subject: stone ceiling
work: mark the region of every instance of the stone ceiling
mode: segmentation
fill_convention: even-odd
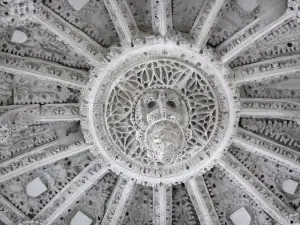
[[[300,224],[300,0],[48,0],[0,0],[0,224],[9,225],[194,225],[247,225]]]

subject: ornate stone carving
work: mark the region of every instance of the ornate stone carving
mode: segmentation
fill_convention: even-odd
[[[97,143],[98,148],[113,161],[117,161],[117,164],[113,163],[115,171],[136,179],[138,182],[159,183],[161,177],[167,178],[166,183],[185,180],[184,173],[191,170],[200,170],[214,158],[221,152],[225,150],[230,133],[234,131],[234,123],[239,118],[233,115],[238,107],[235,103],[237,99],[232,101],[233,105],[228,105],[235,94],[234,88],[229,88],[219,73],[212,77],[206,73],[216,73],[214,67],[217,63],[208,65],[204,62],[205,56],[189,50],[188,45],[180,49],[181,53],[178,57],[179,51],[171,40],[161,49],[159,45],[160,40],[148,40],[152,45],[156,43],[157,47],[149,49],[147,44],[137,42],[131,50],[120,55],[122,60],[116,64],[118,66],[103,65],[103,69],[94,72],[94,78],[89,84],[91,88],[83,102],[81,109],[83,124],[85,136],[90,143]],[[176,140],[171,140],[172,134],[176,134]],[[164,132],[164,136],[156,138],[156,136]],[[230,91],[230,95],[225,94],[224,90]],[[160,57],[160,60],[154,60],[153,57]],[[182,52],[186,47],[186,55]],[[94,127],[94,131],[90,131],[90,127]],[[164,155],[168,155],[164,163]],[[182,174],[181,178],[175,176]],[[105,111],[105,116],[100,113]],[[100,77],[106,77],[103,81]],[[138,175],[129,175],[133,173]],[[153,177],[152,181],[149,176]]]
[[[245,167],[231,154],[229,152],[225,158],[220,161],[220,166],[231,179],[236,183],[242,185],[243,189],[246,190],[256,203],[275,219],[280,224],[288,224],[299,223],[299,215],[291,210],[270,190],[261,182]]]
[[[9,0],[5,2],[7,3],[5,7],[1,6],[0,13],[0,24],[3,26],[17,26],[22,25],[30,20],[32,15],[36,13],[38,9],[38,5],[36,0],[32,1],[28,0]]]
[[[204,179],[213,202],[216,208],[216,211],[220,219],[220,224],[231,224],[233,223],[229,220],[229,216],[241,207],[245,207],[250,214],[253,222],[254,220],[254,224],[266,224],[270,225],[275,222],[267,213],[263,211],[261,205],[252,200],[253,199],[249,196],[249,192],[238,184],[234,183],[226,176],[227,174],[223,172],[217,167],[209,171],[204,175]]]
[[[68,158],[59,161],[52,165],[45,166],[42,171],[38,169],[29,172],[21,175],[5,182],[1,183],[0,188],[0,193],[19,209],[26,215],[32,219],[59,191],[75,177],[79,174],[80,171],[84,169],[84,167],[90,164],[93,159],[90,153],[84,151],[84,153]],[[37,197],[33,197],[28,195],[26,191],[26,185],[36,177],[39,177],[46,186],[48,190],[41,195]]]
[[[173,187],[172,194],[172,223],[175,225],[182,225],[180,224],[193,225],[200,224],[199,220],[195,211],[194,207],[197,207],[197,204],[193,206],[192,202],[188,195],[188,193],[186,189],[186,186],[182,184]]]
[[[103,220],[106,211],[108,206],[108,201],[113,191],[113,189],[116,184],[117,180],[117,176],[112,173],[108,173],[101,179],[97,182],[80,198],[69,207],[69,209],[62,214],[60,216],[52,225],[62,225],[69,224],[72,219],[77,212],[80,211],[82,212],[94,221],[100,224]]]

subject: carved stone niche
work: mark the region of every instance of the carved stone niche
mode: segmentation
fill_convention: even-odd
[[[212,60],[211,55],[205,53],[200,49],[190,48],[191,44],[187,40],[183,40],[183,44],[178,46],[178,42],[162,40],[153,37],[146,39],[150,44],[137,41],[132,48],[126,49],[123,53],[114,56],[110,63],[106,64],[98,71],[93,72],[89,89],[82,103],[81,111],[83,128],[86,140],[96,146],[95,154],[103,154],[111,164],[114,171],[145,185],[155,185],[161,182],[167,184],[173,184],[177,182],[183,182],[193,176],[211,168],[226,149],[235,130],[238,118],[237,111],[238,106],[235,86],[226,76],[227,69],[219,63]]]

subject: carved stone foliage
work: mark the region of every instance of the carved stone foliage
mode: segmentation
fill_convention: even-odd
[[[216,211],[220,219],[221,224],[232,224],[232,223],[229,217],[240,208],[244,207],[251,216],[251,224],[259,225],[261,224],[270,225],[276,222],[266,213],[249,197],[245,191],[238,186],[229,179],[219,168],[214,168],[204,175],[205,181],[211,197],[216,209]]]
[[[190,225],[200,225],[197,215],[191,201],[188,193],[183,183],[179,185],[173,186],[172,197],[172,224],[177,225],[183,225],[181,224]]]
[[[0,72],[0,105],[9,105],[13,103],[13,95],[12,91],[13,83],[13,75],[4,72]]]
[[[299,35],[300,37],[299,26],[298,21],[293,18],[284,23],[276,29],[256,43],[250,47],[230,63],[231,67],[234,67],[242,65],[257,62],[266,59],[270,59],[275,57],[288,55],[298,53],[300,48]]]
[[[284,203],[292,209],[295,210],[300,206],[300,192],[298,187],[294,193],[289,193],[284,190],[284,182],[289,180],[298,183],[300,180],[300,173],[292,170],[290,167],[276,163],[271,161],[266,158],[244,151],[241,149],[234,147],[233,146],[230,150],[231,153],[250,170],[252,174],[256,176],[259,180],[281,199]]]
[[[295,122],[291,121],[273,120],[265,119],[254,119],[242,118],[241,121],[241,125],[242,127],[255,133],[271,139],[278,143],[289,146],[295,149],[299,149],[300,147],[300,129],[299,125]]]
[[[57,36],[44,28],[39,24],[31,22],[23,26],[12,27],[5,29],[0,29],[1,47],[2,51],[18,55],[24,56],[28,56],[38,58],[45,59],[61,63],[65,65],[76,67],[85,68],[90,68],[86,61],[83,57],[73,53],[69,46],[59,40]],[[24,42],[18,43],[12,42],[12,36],[14,31],[16,30],[24,32],[28,38]]]
[[[0,159],[3,160],[11,158],[26,151],[29,151],[37,147],[58,139],[57,130],[54,128],[57,127],[57,123],[52,124],[44,123],[44,124],[22,125],[24,126],[18,125],[19,126],[10,127],[2,125],[0,129],[1,131],[1,137],[0,142],[1,144]]]
[[[9,0],[7,1],[3,1],[0,6],[0,22],[1,26],[8,26],[23,25],[28,22],[28,21],[32,15],[36,13],[37,7],[36,9],[36,4],[37,0],[32,1],[30,0],[17,0],[13,1]]]
[[[212,31],[211,36],[208,41],[208,43],[214,46],[218,45],[227,39],[239,30],[245,27],[253,21],[259,16],[260,11],[258,5],[248,11],[243,8],[238,4],[236,0],[229,0],[228,3],[222,10],[223,15],[221,17],[218,23],[217,23],[212,27]]]
[[[66,158],[51,165],[45,166],[39,169],[29,172],[0,184],[0,193],[19,209],[26,215],[32,218],[43,208],[44,208],[51,199],[67,184],[85,167],[90,164],[94,157],[88,152],[68,158]],[[39,196],[35,197],[30,196],[26,190],[27,185],[36,177],[40,178],[44,185],[46,186],[47,190]]]
[[[189,4],[185,4],[187,3],[179,0],[173,0],[173,21],[174,29],[179,30],[179,31],[188,33],[192,27],[195,20],[199,12],[201,7],[203,6],[204,0],[193,0],[189,1]]]
[[[107,202],[113,190],[114,185],[116,184],[117,176],[113,173],[107,174],[95,184],[79,199],[64,213],[52,224],[55,225],[61,225],[70,224],[70,222],[77,212],[80,211],[90,218],[94,224],[100,224],[103,218],[105,211],[107,207]]]
[[[88,1],[81,9],[77,10],[72,7],[67,0],[56,0],[58,1],[45,0],[45,4],[62,17],[68,21],[68,22],[77,27],[98,42],[103,46],[107,47],[118,41],[118,37],[105,6],[102,1],[92,0]]]
[[[138,184],[135,188],[134,192],[129,205],[125,213],[124,220],[123,218],[122,224],[133,225],[145,224],[149,225],[153,224],[153,189],[150,187],[143,186]]]
[[[266,81],[261,83],[250,85],[246,85],[241,88],[241,95],[246,96],[244,97],[258,98],[262,98],[281,99],[285,98],[292,99],[296,99],[300,97],[300,92],[298,88],[297,89],[299,82],[300,84],[300,78],[299,80],[298,75],[294,75],[290,76],[286,76],[278,78],[273,79],[270,81]]]
[[[13,104],[37,104],[66,103],[73,103],[78,102],[80,92],[71,88],[68,88],[64,85],[60,84],[57,82],[48,81],[32,78],[34,77],[14,76],[13,79],[14,88],[13,91]]]

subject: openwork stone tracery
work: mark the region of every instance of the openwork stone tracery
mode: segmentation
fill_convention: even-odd
[[[300,68],[299,51],[299,0],[34,0],[0,0],[0,225],[47,225],[60,224],[83,225],[100,224],[104,225],[139,224],[151,225],[192,224],[221,225],[300,224],[299,208],[300,164],[299,142],[300,134],[299,74]]]

